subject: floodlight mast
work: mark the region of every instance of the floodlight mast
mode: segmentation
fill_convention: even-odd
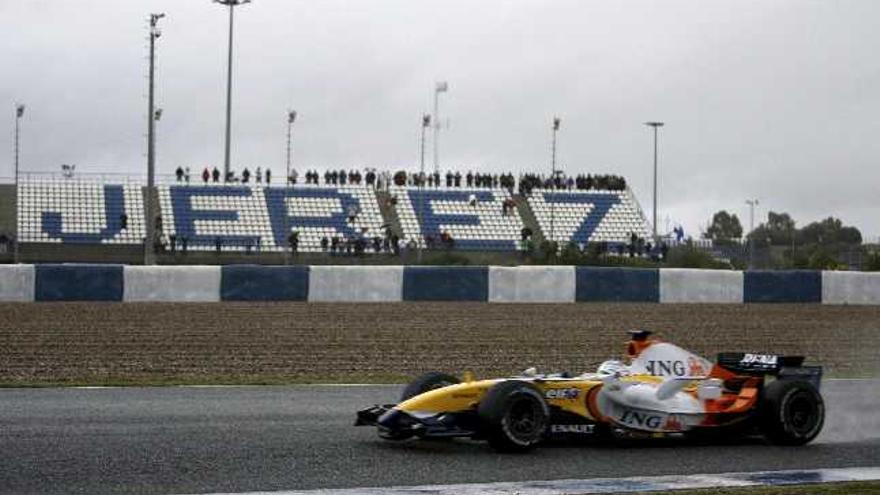
[[[291,181],[291,157],[292,135],[292,127],[297,117],[297,110],[288,110],[287,129],[286,171],[286,179],[288,183]]]
[[[750,207],[750,230],[748,236],[749,262],[748,268],[753,270],[754,266],[754,255],[753,257],[754,249],[754,214],[755,208],[759,205],[759,201],[756,197],[755,199],[748,199],[744,202]]]
[[[230,169],[231,128],[231,103],[232,81],[233,43],[234,7],[245,4],[250,3],[251,0],[212,0],[229,8],[229,23],[228,46],[227,81],[226,110],[225,142],[224,163],[224,181],[229,177]]]
[[[292,128],[297,116],[297,111],[290,109],[287,113],[287,155],[286,166],[285,191],[283,204],[284,210],[284,237],[281,244],[287,243],[287,248],[283,249],[285,253],[285,264],[289,264],[289,260],[293,255],[293,248],[289,241],[291,234],[289,210],[288,209],[288,199],[290,195],[290,188],[292,183],[291,170],[291,156]]]
[[[144,265],[151,265],[155,263],[156,226],[155,216],[155,207],[153,201],[155,182],[155,122],[161,117],[161,110],[155,109],[154,100],[155,56],[155,42],[161,35],[157,22],[166,15],[163,13],[150,14],[149,53],[148,113],[147,176],[145,241],[144,250]]]
[[[658,241],[657,222],[658,211],[657,207],[658,171],[657,161],[658,155],[658,128],[664,126],[664,122],[655,121],[647,122],[643,124],[653,128],[654,140],[653,178],[653,240],[656,246]]]
[[[24,117],[25,108],[25,104],[15,104],[15,131],[14,154],[15,195],[16,209],[16,220],[15,235],[13,245],[14,263],[19,263],[19,238],[20,232],[19,228],[18,213],[19,210],[18,205],[20,196],[19,193],[19,182],[20,134],[20,120]]]
[[[447,81],[440,81],[435,83],[434,93],[433,136],[433,153],[434,169],[435,173],[440,173],[439,156],[439,133],[441,129],[441,122],[439,114],[439,94],[448,92],[449,86]]]
[[[425,240],[423,216],[424,198],[425,164],[425,142],[426,130],[431,124],[431,114],[423,114],[422,119],[420,149],[420,171],[418,185],[419,189],[418,214],[419,233],[417,241],[418,252],[418,262],[422,261],[422,251]]]
[[[551,164],[551,189],[556,190],[556,175],[557,177],[556,164],[557,134],[560,128],[561,120],[558,116],[554,116],[552,126]],[[551,200],[550,237],[551,246],[555,246],[555,233],[555,202]]]

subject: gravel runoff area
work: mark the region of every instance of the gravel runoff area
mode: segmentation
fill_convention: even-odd
[[[719,350],[808,355],[808,363],[822,364],[834,377],[876,376],[880,370],[880,307],[767,304],[757,305],[561,304],[416,303],[411,304],[285,303],[0,303],[0,386],[24,386],[62,384],[121,384],[355,382],[399,382],[427,370],[472,371],[478,376],[507,375],[535,365],[539,370],[580,372],[594,369],[602,360],[621,356],[629,329],[648,329],[669,340],[712,358]]]

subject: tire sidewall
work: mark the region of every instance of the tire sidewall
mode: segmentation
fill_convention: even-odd
[[[549,423],[549,408],[540,391],[533,385],[527,382],[507,381],[495,385],[489,390],[479,406],[478,413],[491,444],[500,450],[520,451],[529,450],[542,441]],[[513,406],[523,400],[528,400],[541,411],[537,419],[541,422],[529,438],[524,439],[512,431],[510,414]]]
[[[772,442],[785,445],[800,445],[810,442],[819,434],[824,424],[825,408],[823,399],[813,385],[808,382],[796,380],[783,380],[772,383],[766,388],[761,421],[764,433]],[[811,413],[816,416],[812,427],[806,432],[798,431],[790,421],[792,402],[802,397],[811,402],[813,409]]]

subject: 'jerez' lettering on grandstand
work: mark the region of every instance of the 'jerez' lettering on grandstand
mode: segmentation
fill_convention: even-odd
[[[95,198],[103,216],[99,223],[93,221],[92,212],[84,211],[71,211],[45,210],[40,212],[42,231],[52,239],[57,239],[64,243],[97,243],[114,238],[123,230],[123,218],[127,216],[123,186],[119,185],[104,185],[99,191],[100,198]],[[82,198],[72,198],[66,204],[78,206],[78,210],[82,210]]]
[[[515,250],[520,233],[518,228],[508,225],[501,211],[501,200],[492,191],[480,190],[454,191],[446,190],[415,190],[411,189],[406,192],[417,217],[421,216],[421,231],[424,236],[438,239],[445,230],[455,239],[455,248],[460,249]],[[467,235],[468,227],[482,226],[480,238],[472,238]]]
[[[586,244],[612,208],[621,202],[620,198],[616,195],[606,194],[591,194],[560,192],[541,192],[544,202],[548,204],[560,205],[560,208],[570,207],[568,209],[583,215],[581,222],[568,239],[571,242]],[[545,228],[549,228],[548,224]]]

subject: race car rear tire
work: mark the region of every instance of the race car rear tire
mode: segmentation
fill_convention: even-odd
[[[800,380],[778,380],[767,385],[764,389],[759,411],[759,428],[767,440],[774,444],[781,445],[803,445],[814,439],[821,430],[824,422],[825,409],[824,402],[818,391],[811,383]]]
[[[460,380],[454,376],[440,372],[429,372],[416,378],[406,386],[401,396],[401,402],[431,390],[460,383]]]
[[[495,385],[486,392],[478,407],[478,414],[483,432],[491,447],[502,452],[524,452],[532,449],[543,439],[549,423],[549,408],[540,390],[530,383],[519,381],[504,381]]]

